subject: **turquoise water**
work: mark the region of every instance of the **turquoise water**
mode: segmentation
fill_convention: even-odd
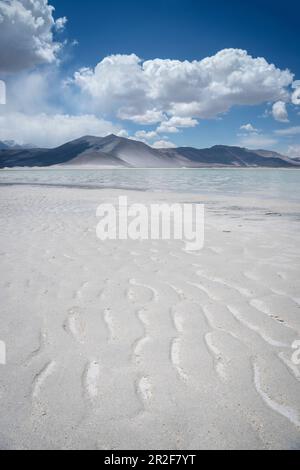
[[[0,171],[0,185],[7,184],[28,184],[88,187],[95,188],[112,188],[133,189],[151,191],[164,191],[188,193],[211,194],[234,196],[250,196],[262,198],[274,198],[289,201],[300,202],[300,170],[266,169],[201,169],[151,170],[119,169],[109,170],[105,169],[93,170],[69,170],[45,169],[43,170],[26,170]]]

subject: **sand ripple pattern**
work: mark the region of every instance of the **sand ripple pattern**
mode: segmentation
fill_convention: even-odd
[[[300,250],[297,238],[291,231],[276,227],[276,235],[261,221],[245,218],[223,218],[212,210],[207,222],[205,247],[201,252],[185,253],[181,242],[99,242],[94,235],[95,210],[100,198],[111,200],[111,193],[104,191],[27,188],[3,188],[2,202],[7,217],[1,225],[1,279],[0,288],[2,312],[1,335],[11,338],[14,350],[9,351],[10,366],[1,369],[0,412],[1,432],[12,447],[39,448],[122,449],[126,448],[217,449],[289,449],[300,448],[300,369],[292,360],[292,344],[300,338]],[[138,201],[141,195],[132,193],[132,199]],[[16,217],[21,235],[15,227]]]

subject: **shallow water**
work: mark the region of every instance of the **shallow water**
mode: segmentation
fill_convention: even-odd
[[[116,188],[152,191],[162,191],[231,196],[240,196],[271,199],[275,198],[284,201],[300,202],[300,170],[272,169],[177,169],[173,170],[167,169],[149,169],[145,170],[135,169],[101,169],[97,170],[59,169],[45,169],[41,170],[0,170],[0,184],[28,184],[88,187],[95,188]]]

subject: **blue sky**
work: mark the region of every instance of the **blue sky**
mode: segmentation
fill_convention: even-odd
[[[6,109],[7,120],[13,122],[13,113],[23,113],[19,121],[27,123],[28,131],[19,135],[16,128],[6,126],[1,137],[14,137],[18,140],[36,140],[37,144],[51,145],[52,128],[58,125],[57,138],[52,138],[54,145],[78,132],[104,134],[111,131],[142,140],[155,146],[180,145],[202,147],[223,144],[270,148],[295,156],[300,155],[300,114],[298,84],[293,82],[300,79],[299,40],[300,2],[292,1],[285,6],[267,0],[246,2],[235,1],[157,0],[148,1],[124,0],[99,1],[93,0],[39,0],[41,7],[39,12],[31,12],[34,17],[41,15],[48,23],[47,38],[45,32],[33,31],[32,35],[41,34],[47,50],[46,58],[39,50],[25,51],[9,51],[10,64],[0,47],[0,77],[6,81],[10,100]],[[10,48],[9,39],[13,26],[7,19],[0,42]],[[17,16],[21,33],[24,20],[19,11]],[[47,132],[37,130],[38,116]],[[180,61],[173,74],[171,61]],[[49,4],[55,7],[55,12],[47,9]],[[263,58],[266,63],[260,64],[256,58]],[[0,4],[10,4],[11,0],[3,0]],[[59,18],[67,18],[59,23],[53,24]],[[107,59],[111,56],[116,56],[112,63]],[[18,0],[23,8],[26,0]],[[208,57],[208,64],[199,63]],[[41,139],[35,138],[34,132],[39,133]],[[1,72],[1,57],[4,64]]]
[[[279,68],[289,68],[300,76],[299,45],[299,25],[300,3],[292,0],[285,5],[266,0],[244,2],[233,0],[227,2],[215,0],[213,2],[194,0],[153,0],[149,1],[127,0],[98,1],[94,0],[77,1],[71,0],[52,0],[58,16],[68,16],[67,36],[79,39],[79,43],[74,59],[77,66],[92,66],[105,56],[112,54],[127,54],[132,52],[145,59],[164,58],[187,60],[199,59],[211,55],[224,48],[236,48],[245,49],[252,55],[265,57],[270,62],[274,62]]]

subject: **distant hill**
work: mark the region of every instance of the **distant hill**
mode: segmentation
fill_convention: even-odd
[[[204,149],[199,149],[187,147],[172,149],[161,150],[162,153],[175,158],[179,155],[188,160],[188,166],[205,167],[293,167],[298,166],[295,161],[279,154],[278,153],[265,150],[250,150],[245,148],[221,145],[217,145],[210,148]]]
[[[300,161],[286,157],[278,153],[266,150],[251,150],[244,148],[220,145],[205,149],[198,149],[190,147],[183,147],[167,149],[155,149],[141,142],[112,135],[104,137],[85,136],[53,149],[43,149],[22,147],[15,145],[10,145],[6,142],[0,142],[0,168],[29,167],[47,167],[52,166],[90,168],[100,167],[149,168],[194,168],[204,167],[208,168],[247,167],[300,168]]]
[[[15,141],[11,140],[6,140],[4,141],[0,141],[0,150],[7,149],[29,149],[34,148],[34,146],[30,144],[29,144],[22,146],[16,143]]]
[[[9,148],[4,142],[0,141],[0,150],[7,149]]]

